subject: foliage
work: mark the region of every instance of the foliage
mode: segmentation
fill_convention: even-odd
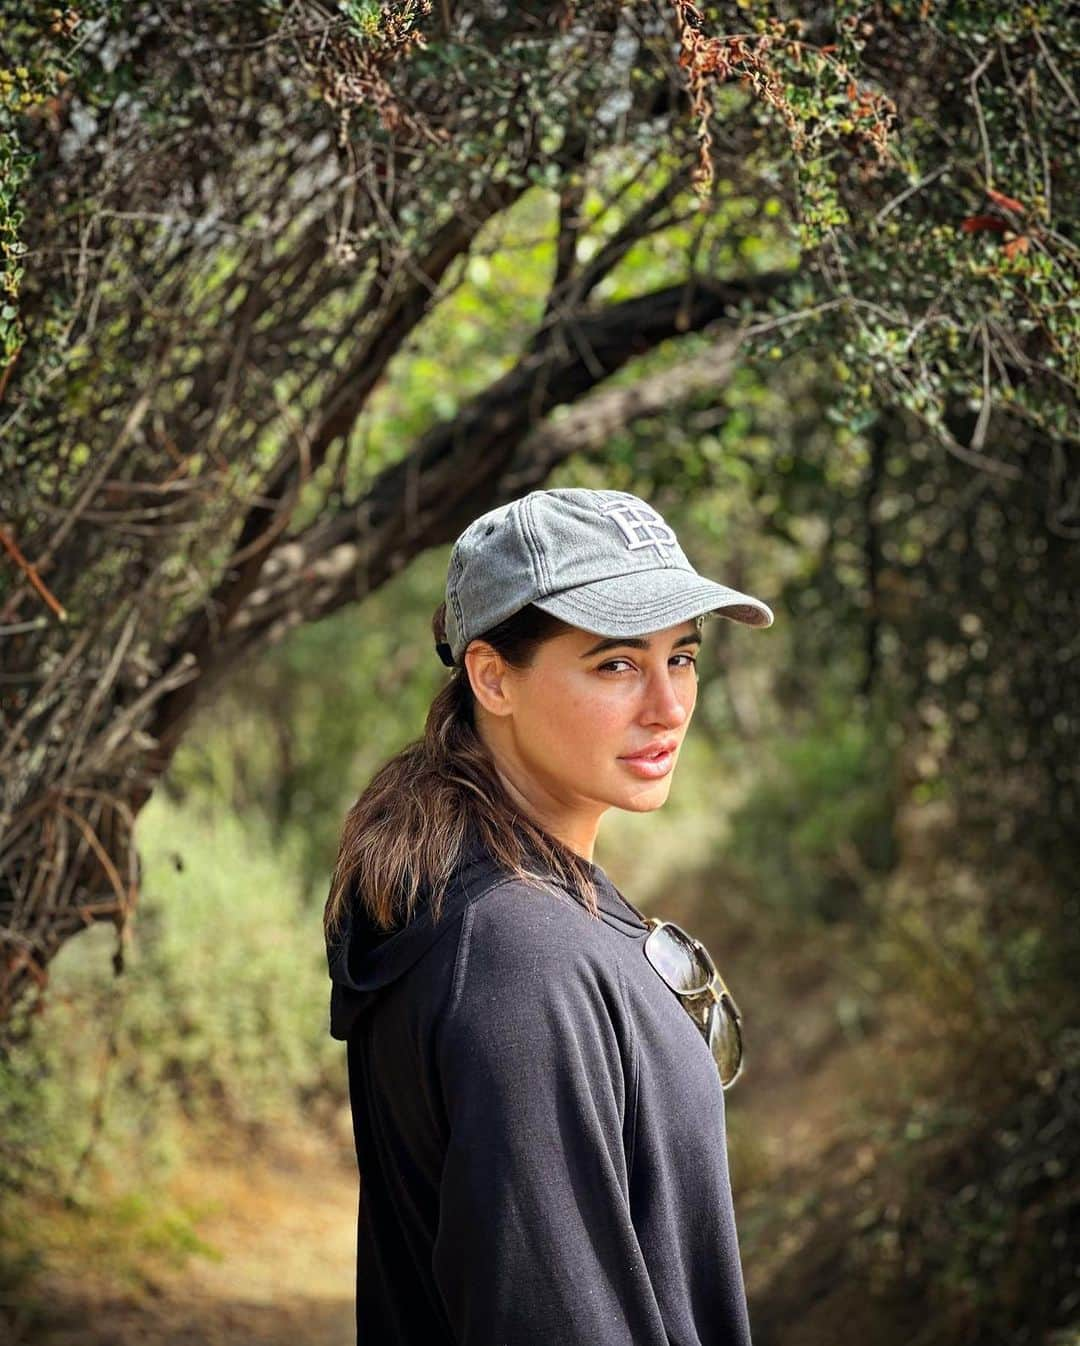
[[[793,1090],[771,1078],[759,1106],[765,1111],[798,1101],[798,1124],[813,1129],[812,1162],[793,1163],[797,1123],[778,1131],[783,1146],[775,1156],[753,1153],[753,1104],[734,1122],[735,1154],[748,1145],[754,1171],[741,1199],[741,1247],[758,1286],[754,1336],[781,1341],[797,1309],[802,1341],[841,1340],[871,1328],[877,1338],[935,1345],[1040,1343],[1078,1320],[1069,1248],[1075,1246],[1080,1193],[1076,1185],[1077,1017],[1069,967],[1075,966],[1076,897],[1066,901],[1038,858],[963,830],[956,797],[942,789],[920,804],[908,798],[897,811],[898,864],[864,888],[860,922],[827,933],[799,927],[800,954],[794,964],[773,946],[784,937],[764,918],[738,976],[760,967],[764,979],[804,980],[830,968],[818,1010],[834,1002],[835,1026],[825,1051],[819,1032],[806,1034],[807,1008],[782,1001],[757,1028],[759,1058],[773,1049],[769,1033],[784,1040],[784,1058],[800,1078]]]
[[[38,3],[0,11],[0,367],[6,373],[25,339],[18,315],[18,303],[27,247],[21,236],[24,217],[20,197],[35,161],[19,134],[21,118],[46,116],[55,105],[56,94],[71,77],[67,54],[73,34],[82,20],[72,8],[64,10]],[[33,56],[27,55],[34,37],[41,43]]]
[[[926,1282],[933,1333],[927,1341],[1037,1342],[1045,1328],[1076,1323],[1076,1303],[1067,1250],[1076,1244],[1080,1191],[1074,1177],[1080,1157],[1080,1036],[1074,999],[1065,992],[1074,965],[1076,901],[1060,905],[1046,871],[1003,850],[998,874],[987,872],[985,850],[962,843],[953,846],[954,874],[920,889],[907,882],[891,885],[877,960],[887,983],[898,987],[906,1012],[898,1018],[889,1047],[908,1064],[902,1112],[880,1108],[871,1118],[867,1134],[881,1156],[873,1194],[859,1216],[861,1264],[871,1267],[879,1286]]]
[[[739,865],[760,903],[787,909],[793,916],[830,921],[865,921],[862,905],[869,886],[896,863],[892,829],[898,794],[893,757],[900,729],[874,706],[870,715],[851,716],[854,688],[840,686],[823,688],[823,705],[805,715],[805,728],[790,724],[788,733],[760,769],[748,795],[731,816],[727,856]]]
[[[1075,425],[1067,114],[1076,100],[1063,76],[1076,41],[1071,22],[1036,7],[1004,20],[982,3],[951,11],[899,3],[862,14],[843,3],[792,18],[763,3],[484,8],[234,5],[190,0],[164,16],[153,4],[97,10],[41,35],[26,71],[53,69],[74,32],[71,72],[49,118],[23,118],[17,131],[36,168],[22,183],[35,259],[20,288],[26,333],[0,439],[13,492],[1,538],[11,563],[2,609],[14,670],[4,689],[4,818],[16,818],[63,776],[78,792],[54,820],[57,847],[98,838],[48,922],[6,935],[11,996],[44,982],[47,961],[87,911],[122,922],[132,902],[131,820],[170,761],[197,704],[247,656],[375,591],[426,547],[447,542],[468,514],[537,483],[593,434],[583,414],[560,439],[556,413],[607,380],[618,411],[603,438],[634,444],[634,426],[676,398],[684,405],[716,386],[686,354],[706,328],[713,348],[738,330],[743,361],[798,353],[821,368],[820,386],[840,427],[915,444],[930,430],[966,471],[1041,492],[1050,535],[1073,538]],[[13,892],[24,883],[33,836],[0,858]],[[812,484],[790,454],[779,494]],[[712,167],[692,192],[693,136]],[[37,751],[44,726],[65,752]],[[627,391],[647,376],[657,392]]]
[[[181,1152],[181,1123],[258,1130],[303,1107],[304,1100],[338,1082],[341,1053],[327,1035],[326,974],[317,913],[301,896],[296,844],[220,811],[213,819],[156,798],[140,818],[140,839],[147,866],[144,901],[129,939],[128,967],[116,985],[103,976],[108,960],[104,929],[92,929],[57,962],[54,1002],[27,1045],[2,1059],[0,1187],[45,1186],[78,1198],[96,1190],[97,1174],[123,1169],[133,1187],[157,1182]]]
[[[301,879],[296,892],[321,907],[325,881],[336,855],[342,816],[364,784],[385,759],[418,734],[428,705],[446,674],[431,645],[430,620],[445,581],[446,552],[428,554],[372,597],[361,622],[349,612],[306,629],[271,653],[255,670],[229,685],[203,713],[178,753],[167,779],[167,791],[206,822],[229,815],[256,820],[269,836],[289,838]]]
[[[1080,25],[1052,4],[1004,7],[990,0],[957,6],[909,0],[869,8],[844,1],[807,17],[780,18],[767,0],[749,0],[741,7],[752,30],[727,36],[727,7],[674,3],[684,18],[683,48],[700,115],[702,80],[741,77],[790,135],[800,233],[821,303],[823,323],[789,329],[818,348],[828,343],[838,358],[838,414],[850,420],[881,404],[906,408],[966,463],[1009,477],[1020,468],[988,451],[991,416],[1012,425],[1013,437],[1039,432],[1076,442],[1080,359],[1075,232],[1077,93],[1068,81],[1080,41]],[[1080,536],[1074,503],[1054,500],[1049,525],[1066,537]],[[967,406],[976,415],[961,433],[957,418]]]
[[[312,1],[298,6],[138,5],[85,31],[79,55],[94,76],[65,86],[69,126],[33,125],[26,131],[39,159],[27,192],[35,263],[22,288],[27,330],[0,435],[10,499],[5,499],[0,618],[9,670],[1,692],[0,1017],[46,988],[50,957],[89,918],[123,925],[138,897],[133,821],[168,765],[199,702],[259,649],[374,592],[424,549],[450,539],[466,514],[539,482],[576,444],[534,449],[526,441],[554,407],[576,401],[634,357],[714,321],[732,324],[743,301],[769,293],[782,277],[743,266],[687,298],[680,283],[702,230],[667,238],[665,284],[602,300],[598,295],[633,248],[703,212],[689,190],[685,129],[670,99],[670,62],[655,55],[629,117],[608,118],[609,99],[627,86],[640,40],[608,20],[560,27],[560,15],[514,7],[473,30],[464,13],[439,42],[419,39],[424,7],[402,7],[402,27],[374,42],[356,18]],[[478,343],[453,361],[436,345],[449,392],[410,404],[425,375],[397,377],[428,317],[437,343],[467,267],[483,268],[484,226],[505,217],[508,231],[539,221],[543,234],[531,305],[496,304],[477,316]],[[402,387],[410,405],[367,442],[368,416]],[[43,871],[51,890],[24,894]],[[502,277],[489,263],[488,294]],[[619,417],[638,413],[627,395]]]

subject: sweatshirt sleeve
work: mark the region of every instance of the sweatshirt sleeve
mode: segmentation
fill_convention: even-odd
[[[666,1346],[667,1339],[631,1217],[628,1174],[635,1118],[636,1063],[632,1027],[627,1019],[617,966],[603,963],[581,923],[592,918],[521,884],[510,884],[470,909],[463,923],[453,987],[441,1028],[437,1055],[449,1132],[440,1192],[440,1216],[433,1256],[434,1276],[457,1342],[464,1346],[627,1346]]]

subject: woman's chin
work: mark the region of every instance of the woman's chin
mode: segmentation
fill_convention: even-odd
[[[670,776],[650,782],[642,782],[637,787],[622,791],[620,800],[617,806],[626,811],[635,812],[649,812],[661,807],[667,800],[670,790]]]

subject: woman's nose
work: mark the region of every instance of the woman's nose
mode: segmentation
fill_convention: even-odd
[[[665,671],[651,680],[645,713],[647,722],[662,724],[667,727],[676,728],[684,722],[687,716],[687,709],[670,675]]]

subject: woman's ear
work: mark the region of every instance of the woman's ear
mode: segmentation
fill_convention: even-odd
[[[485,710],[494,715],[505,716],[512,712],[512,703],[509,693],[509,667],[504,659],[488,643],[477,640],[470,644],[464,655],[464,666],[476,700]]]

